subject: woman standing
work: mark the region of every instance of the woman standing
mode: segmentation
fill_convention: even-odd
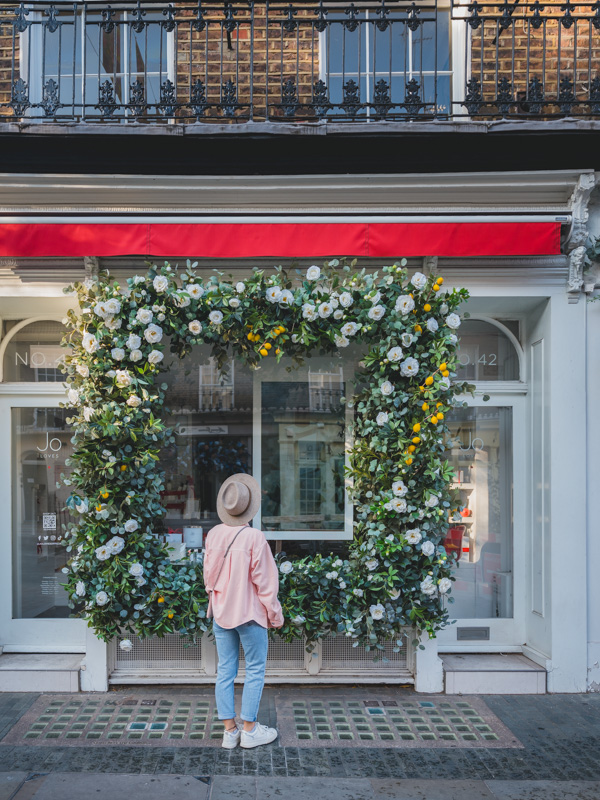
[[[277,598],[279,583],[277,567],[264,534],[250,525],[260,505],[260,489],[255,479],[245,474],[236,474],[222,483],[217,500],[217,513],[222,523],[213,528],[207,536],[204,559],[204,581],[209,597],[208,617],[214,617],[213,626],[218,655],[218,666],[215,690],[218,716],[225,724],[222,747],[231,749],[240,744],[244,748],[252,748],[272,742],[277,736],[277,730],[257,723],[257,715],[264,684],[268,642],[268,628],[280,628],[283,624],[282,608]],[[238,673],[240,641],[243,648],[246,667],[241,709],[242,731],[235,722],[234,680]]]

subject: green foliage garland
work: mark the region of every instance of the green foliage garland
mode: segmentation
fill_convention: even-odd
[[[98,636],[106,641],[127,631],[142,637],[177,632],[189,638],[208,630],[201,564],[170,562],[166,548],[152,531],[164,513],[160,497],[164,477],[158,464],[160,450],[173,436],[161,420],[166,384],[160,382],[166,336],[175,355],[183,357],[197,344],[209,344],[220,366],[232,355],[257,369],[264,358],[290,357],[299,363],[308,352],[332,353],[356,340],[366,347],[359,392],[347,401],[354,406],[353,440],[348,475],[354,508],[354,538],[344,559],[324,554],[292,561],[279,557],[280,595],[286,622],[280,634],[289,639],[304,635],[310,645],[329,633],[343,633],[370,649],[382,648],[382,640],[400,640],[407,626],[434,635],[449,619],[445,601],[451,586],[451,560],[442,546],[452,505],[452,471],[444,455],[447,432],[444,417],[466,385],[450,382],[456,362],[458,307],[467,296],[466,289],[444,291],[442,278],[415,273],[409,283],[404,261],[370,275],[336,259],[310,268],[299,286],[280,267],[270,276],[259,270],[235,285],[218,272],[202,283],[190,261],[185,269],[158,266],[120,286],[105,274],[72,287],[78,297],[81,312],[69,311],[65,343],[73,349],[66,359],[74,448],[68,505],[77,520],[69,523],[66,544],[70,555],[66,583],[75,615],[85,617]]]

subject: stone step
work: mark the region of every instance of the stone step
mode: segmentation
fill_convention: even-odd
[[[441,654],[445,676],[445,694],[546,694],[546,670],[521,654],[491,654]]]
[[[3,653],[0,657],[0,691],[15,692],[78,692],[80,688],[79,678],[81,664],[84,654],[73,654]]]

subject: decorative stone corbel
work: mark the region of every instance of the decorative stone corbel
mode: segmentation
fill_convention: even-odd
[[[87,256],[83,258],[84,264],[85,274],[86,278],[90,278],[94,279],[97,278],[99,272],[100,266],[98,257],[91,256]]]
[[[423,259],[423,272],[426,276],[437,273],[438,267],[438,256],[425,256]]]
[[[591,173],[585,173],[580,176],[570,200],[572,219],[571,229],[565,243],[564,248],[569,257],[569,272],[567,290],[569,303],[577,303],[584,283],[583,272],[586,259],[586,244],[589,238],[588,221],[589,216],[588,207],[591,194],[595,186],[595,176]]]

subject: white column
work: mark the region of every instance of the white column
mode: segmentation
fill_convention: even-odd
[[[111,657],[111,646],[98,638],[89,627],[86,632],[86,654],[81,667],[81,691],[88,692],[106,692],[108,689],[108,680]]]
[[[417,648],[415,652],[415,688],[417,692],[432,693],[438,693],[443,692],[444,685],[443,674],[443,665],[441,660],[438,655],[437,646],[437,641],[428,637],[427,633],[423,633],[419,643],[424,649]]]

